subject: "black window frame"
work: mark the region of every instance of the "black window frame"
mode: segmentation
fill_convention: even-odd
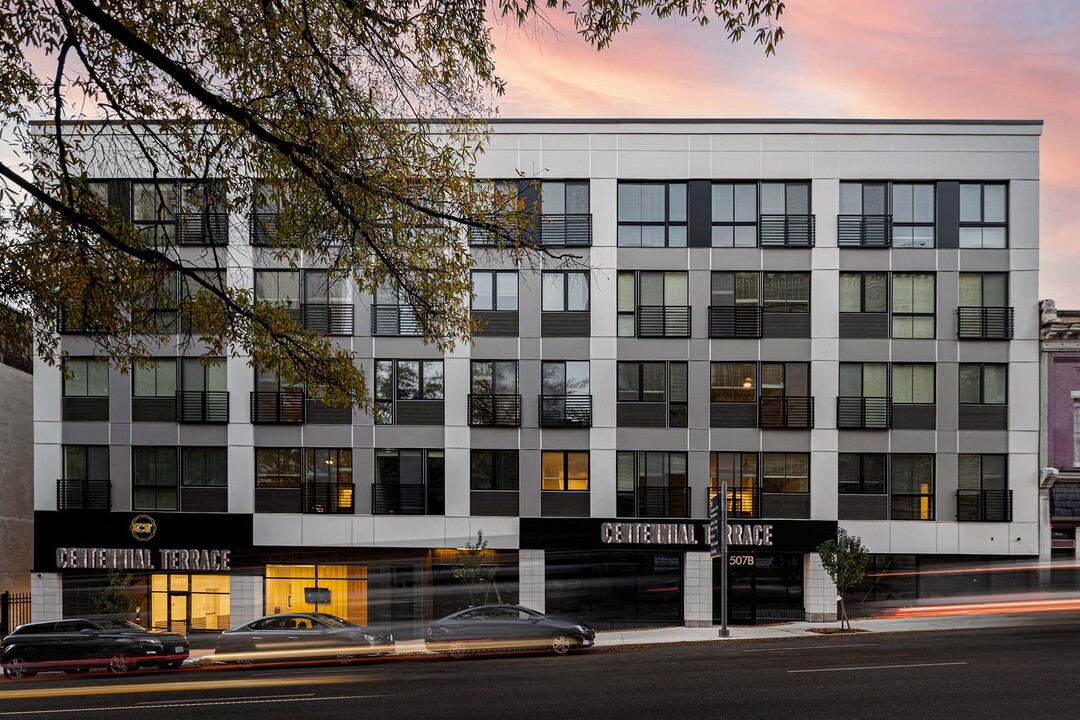
[[[925,339],[932,340],[937,338],[937,293],[938,287],[936,271],[904,271],[904,272],[889,272],[889,339]],[[926,275],[930,276],[933,282],[933,312],[915,312],[914,307],[912,312],[896,312],[895,307],[897,296],[895,289],[896,277],[919,276]],[[914,319],[931,318],[931,336],[914,336]],[[895,331],[895,322],[896,318],[912,318],[912,323],[913,332],[912,336],[897,335]],[[913,281],[912,305],[914,306],[915,293]]]
[[[911,362],[890,362],[888,365],[888,376],[889,396],[894,404],[905,405],[923,405],[936,404],[937,400],[936,388],[937,372],[937,363]],[[896,370],[897,366],[908,366],[924,368],[929,367],[931,371],[931,387],[932,393],[931,398],[928,402],[902,401],[896,398]],[[915,375],[913,369],[912,376],[912,390],[915,386],[914,381]],[[914,391],[911,396],[914,398]]]
[[[69,356],[63,359],[62,367],[64,371],[62,378],[62,397],[99,398],[109,398],[109,365],[108,361],[97,356]],[[73,362],[85,365],[85,372],[87,392],[83,394],[76,394],[69,391],[69,383],[73,380],[68,377],[68,370]],[[104,374],[104,384],[105,392],[101,394],[90,394],[90,367],[99,368]]]
[[[861,453],[839,452],[837,458],[838,495],[848,496],[852,495],[859,496],[867,495],[888,496],[888,482],[889,474],[887,453]],[[845,480],[843,464],[845,460],[855,462],[855,482]],[[870,477],[873,469],[871,463],[879,463],[880,477],[876,478]]]
[[[635,491],[639,488],[685,489],[690,487],[689,456],[687,451],[649,450],[617,450],[616,455],[616,492],[628,492]],[[647,476],[643,472],[647,472],[649,455],[661,455],[663,485],[648,485]],[[622,467],[620,459],[630,456],[634,459],[632,463],[633,471],[630,486],[626,488],[619,473]],[[672,480],[671,462],[673,455],[681,458],[684,468],[681,484],[674,484]]]
[[[111,481],[111,445],[78,443],[69,444],[65,443],[62,447],[62,477],[66,480],[92,481],[94,480]],[[78,473],[72,472],[69,462],[69,451],[81,451],[83,466],[86,472]],[[92,464],[99,466],[103,464],[103,472],[92,472],[90,454],[92,450],[97,457]]]
[[[914,521],[931,522],[935,520],[936,512],[936,456],[932,453],[891,453],[889,457],[889,519],[897,521]],[[930,485],[929,492],[913,493],[896,493],[896,477],[898,462],[904,459],[911,459],[913,463],[915,458],[929,458],[930,464]],[[913,500],[920,498],[929,498],[928,517],[906,516],[897,512],[897,498],[907,498]],[[914,474],[913,472],[911,489],[915,489]]]
[[[136,376],[140,371],[145,372],[149,368],[141,367],[137,364],[133,364],[131,378],[131,399],[152,398],[175,398],[177,390],[181,389],[181,382],[180,371],[182,358],[173,356],[155,356],[144,363],[153,366],[154,376],[155,393],[149,395],[136,393]],[[163,394],[159,387],[161,365],[172,363],[173,375],[173,390]]]
[[[974,405],[994,407],[1008,407],[1008,384],[1008,363],[958,363],[958,404],[963,405]],[[985,381],[986,371],[988,367],[1000,368],[1003,373],[1004,400],[999,403],[986,401],[986,385]],[[979,402],[965,402],[960,395],[962,384],[961,377],[965,367],[973,367],[978,369],[978,388]]]
[[[812,363],[808,361],[735,361],[724,360],[709,362],[710,379],[710,403],[740,403],[745,404],[756,403],[763,398],[800,397],[810,397],[812,386]],[[741,374],[745,377],[741,388],[746,391],[753,393],[753,399],[716,399],[714,392],[715,387],[713,383],[715,367],[724,365],[739,366],[752,368],[753,374],[735,373],[734,377]],[[784,376],[782,394],[762,394],[762,377],[765,366],[782,366]],[[805,366],[806,374],[806,394],[793,395],[789,392],[788,369],[790,365],[800,365]],[[745,387],[745,379],[751,379],[752,387]],[[733,397],[739,396],[738,388],[728,388],[734,390]]]
[[[470,449],[470,491],[501,492],[518,492],[520,488],[520,454],[518,449]],[[482,456],[490,456],[489,464],[490,476],[488,486],[484,487],[478,482],[477,471],[478,458]],[[514,467],[512,482],[507,482],[502,471],[509,467]],[[513,459],[509,465],[502,465],[499,461],[499,456]]]
[[[554,271],[544,270],[541,275],[541,312],[591,312],[591,273],[587,271],[568,271],[564,270]],[[584,276],[585,280],[586,297],[585,308],[569,310],[569,284],[567,280],[570,275]],[[562,276],[562,293],[561,309],[556,310],[546,309],[544,300],[547,296],[548,286],[544,279],[550,276]]]
[[[491,298],[492,298],[491,308],[477,308],[475,304],[476,296],[474,289],[470,295],[470,311],[479,312],[518,312],[520,307],[520,278],[517,270],[472,270],[470,274],[471,288],[475,288],[475,278],[479,275],[490,275],[492,284]],[[499,276],[514,276],[514,308],[499,308]]]
[[[710,230],[710,247],[728,248],[733,247],[761,247],[760,229],[761,217],[769,215],[798,216],[804,213],[790,213],[788,207],[788,186],[805,186],[807,195],[807,211],[805,215],[810,217],[814,216],[813,201],[813,189],[811,180],[766,180],[750,181],[729,179],[727,180],[713,180],[710,184],[710,216],[712,220]],[[735,220],[735,186],[754,186],[755,209],[753,222]],[[725,221],[718,222],[712,216],[714,189],[718,186],[732,186],[733,213],[731,222]],[[782,185],[784,189],[784,213],[762,213],[762,188],[766,185]],[[753,245],[739,244],[735,241],[737,227],[754,227]],[[716,244],[715,239],[715,231],[716,227],[732,227],[732,244]]]
[[[971,277],[976,276],[979,278],[980,296],[980,303],[977,305],[966,305],[962,304],[962,300],[959,296],[959,284],[957,298],[958,308],[970,307],[979,308],[1004,308],[1009,306],[1009,298],[1010,290],[1009,275],[1008,271],[972,272],[963,271],[958,273],[958,284],[965,277]],[[995,276],[1004,280],[1004,298],[1002,304],[998,305],[988,305],[986,299],[986,284],[987,276]]]
[[[688,247],[689,189],[689,184],[687,180],[657,181],[620,180],[617,184],[616,193],[616,247],[641,249],[684,248]],[[625,186],[662,186],[664,190],[664,221],[625,221],[620,219],[619,205],[620,189]],[[623,244],[620,229],[624,227],[661,227],[664,231],[664,245],[645,245],[640,242],[640,235],[638,244]],[[685,206],[682,220],[672,220],[671,207],[672,209],[671,190],[672,186],[681,186],[683,190],[683,195]],[[671,229],[673,228],[683,228],[683,244],[671,244]]]
[[[255,460],[254,464],[255,484],[255,489],[301,489],[304,478],[304,448],[297,446],[276,447],[254,447]],[[293,478],[292,473],[283,472],[288,469],[283,461],[286,453],[296,453],[296,467],[295,482],[289,481],[285,484],[279,481],[269,482],[265,479],[271,477],[280,478]],[[269,474],[261,474],[260,469],[260,454],[266,455],[271,452],[276,454],[274,472]]]
[[[637,309],[643,306],[641,300],[641,275],[646,274],[659,274],[664,278],[662,295],[666,295],[666,281],[668,275],[677,274],[684,275],[686,279],[687,305],[670,305],[665,301],[659,307],[685,307],[690,308],[690,297],[689,271],[685,270],[618,270],[616,276],[616,337],[638,338],[637,317]],[[633,311],[619,310],[619,277],[629,276],[633,276]],[[621,330],[619,320],[628,316],[632,321],[632,332],[624,335]]]
[[[132,489],[132,511],[172,512],[181,510],[180,485],[180,455],[178,446],[162,446],[158,445],[146,446],[132,446],[132,467],[131,483]],[[140,478],[139,467],[139,455],[152,451],[156,454],[172,452],[172,480],[171,484],[159,482],[149,483],[146,478]],[[140,492],[149,492],[153,490],[157,493],[153,508],[139,501]],[[174,507],[163,506],[160,493],[171,491],[175,499]]]
[[[374,376],[375,380],[372,393],[374,414],[374,423],[380,425],[391,425],[396,423],[397,402],[428,401],[445,401],[446,390],[445,383],[445,361],[441,358],[422,359],[378,358],[374,360]],[[418,397],[402,397],[402,392],[399,368],[404,363],[417,363],[417,377]],[[428,387],[425,377],[427,373],[426,367],[430,364],[438,364],[441,369],[440,376],[442,380],[437,398],[434,394],[434,389]],[[392,396],[388,398],[383,395],[380,376],[380,366],[389,363],[391,368],[390,381],[392,389]]]
[[[759,480],[762,493],[793,495],[808,495],[811,490],[812,471],[811,464],[812,453],[808,452],[762,451],[759,460]],[[766,471],[766,459],[783,455],[785,470],[781,483],[799,482],[804,477],[800,475],[792,475],[790,468],[791,458],[796,455],[805,460],[806,473],[804,478],[805,486],[804,490],[770,489],[769,477]]]
[[[591,450],[567,450],[541,449],[541,462],[540,485],[542,492],[587,493],[591,491]],[[562,488],[544,488],[544,456],[549,454],[560,454],[562,458]],[[569,489],[570,480],[569,473],[570,455],[584,455],[586,460],[586,473],[585,477],[586,487],[582,489]]]
[[[959,249],[1006,249],[1010,248],[1009,225],[1010,183],[1006,181],[960,181],[960,185],[959,244]],[[983,235],[980,231],[980,246],[965,245],[963,241],[964,229],[977,228],[981,230],[988,228],[1001,228],[1003,232],[1003,245],[986,247]],[[1003,188],[1003,221],[986,221],[986,188],[991,186]],[[979,186],[979,213],[980,219],[976,221],[963,219],[963,206],[964,186]]]
[[[906,249],[935,249],[937,245],[937,229],[936,225],[937,205],[937,186],[935,181],[917,180],[842,180],[840,184],[840,192],[842,197],[845,186],[859,186],[860,209],[859,213],[845,213],[845,205],[841,201],[841,215],[857,215],[865,217],[875,217],[878,213],[866,213],[865,196],[865,186],[883,186],[885,194],[884,212],[880,214],[887,216],[891,225],[891,247]],[[914,213],[914,196],[916,187],[929,187],[931,204],[930,221],[916,221]],[[899,188],[909,188],[912,195],[912,220],[897,220],[896,207],[896,194]],[[915,228],[930,228],[930,245],[914,244]],[[898,242],[898,229],[911,229],[911,243],[905,242],[906,238]]]
[[[181,446],[180,451],[179,467],[181,488],[228,488],[228,448],[223,446]],[[223,461],[220,468],[215,468],[223,473],[219,482],[209,480],[211,473],[207,471],[209,467],[209,457],[210,452],[221,455]],[[196,458],[190,456],[202,452],[201,464],[203,471],[201,480],[197,482],[189,482],[188,473],[189,467],[195,464]]]
[[[667,407],[667,427],[676,428],[688,428],[689,369],[687,361],[618,361],[616,367],[616,397],[617,403],[631,402],[665,403]],[[646,365],[662,365],[664,382],[663,399],[645,399],[644,372]],[[623,375],[623,368],[636,368],[637,386],[637,396],[632,399],[619,395],[624,391],[619,388]],[[672,370],[674,366],[682,366],[685,383],[682,392],[683,400],[675,400],[676,391],[674,385]]]
[[[839,314],[857,314],[862,313],[889,314],[891,310],[891,293],[892,285],[890,272],[886,271],[841,271],[839,276],[858,276],[860,296],[858,310],[849,310],[839,309]],[[867,309],[867,283],[866,278],[871,275],[879,275],[884,277],[884,301],[882,310],[873,310]]]

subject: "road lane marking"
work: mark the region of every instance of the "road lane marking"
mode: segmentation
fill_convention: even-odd
[[[346,695],[340,696],[306,697],[284,697],[280,699],[243,700],[230,700],[189,702],[179,701],[173,703],[148,706],[144,704],[125,706],[108,706],[73,708],[8,711],[0,712],[0,717],[15,716],[95,712],[125,710],[136,710],[144,712],[151,709],[159,709],[239,705],[303,702],[333,701],[392,697],[388,695]]]
[[[802,647],[793,647],[758,649],[752,649],[742,650],[746,653],[767,652],[780,652],[825,649],[878,646],[878,643],[856,643],[851,644],[823,645],[818,645]]]
[[[371,676],[362,675],[315,677],[295,675],[290,679],[235,678],[237,679],[146,683],[148,684],[99,685],[90,686],[84,685],[66,687],[5,690],[0,697],[0,708],[3,700],[81,696],[140,694],[145,693],[268,688],[301,685],[315,685],[365,682],[371,680]]]
[[[248,696],[229,697],[228,700],[252,700],[275,699],[291,699],[315,697],[315,693],[306,693],[304,694],[292,694],[270,695]],[[177,702],[176,700],[167,700],[165,701],[142,701],[136,704],[144,706],[151,707],[166,704],[173,704]],[[220,698],[207,697],[205,698],[193,698],[182,700],[186,703],[195,702],[211,702],[220,700]]]
[[[968,662],[954,662],[930,663],[872,666],[842,667],[809,669],[787,670],[788,674],[844,671],[877,670],[884,669],[935,667],[968,665]]]

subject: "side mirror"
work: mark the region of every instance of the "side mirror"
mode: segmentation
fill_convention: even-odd
[[[84,628],[79,633],[85,636],[93,636],[97,635],[97,631],[91,628]]]

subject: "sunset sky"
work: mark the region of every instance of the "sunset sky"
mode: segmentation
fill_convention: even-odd
[[[571,20],[551,15],[552,26],[521,31],[495,28],[497,69],[509,86],[499,104],[501,117],[826,117],[853,118],[1009,118],[1046,120],[1042,139],[1041,296],[1054,298],[1060,307],[1080,307],[1080,248],[1069,208],[1080,208],[1080,3],[1061,0],[922,0],[884,3],[871,0],[790,0],[781,23],[787,33],[775,56],[766,58],[761,48],[748,42],[731,46],[720,26],[698,27],[684,20],[645,20],[603,52],[594,51],[574,34]]]

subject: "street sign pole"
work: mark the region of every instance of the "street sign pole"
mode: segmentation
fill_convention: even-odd
[[[721,482],[719,501],[720,500],[719,524],[718,531],[720,536],[721,574],[721,627],[719,631],[719,637],[724,638],[729,637],[728,618],[728,550],[727,511],[728,487],[726,479]]]

